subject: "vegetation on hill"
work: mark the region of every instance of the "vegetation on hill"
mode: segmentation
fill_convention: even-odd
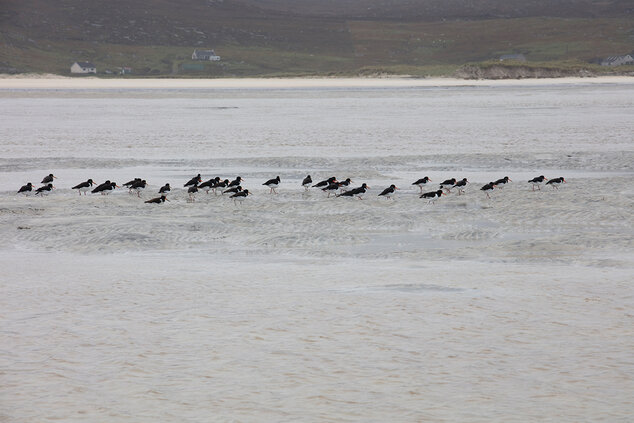
[[[73,61],[92,61],[101,75],[114,75],[120,67],[132,67],[135,76],[205,77],[363,75],[404,74],[419,76],[457,75],[477,77],[476,68],[502,75],[501,69],[513,69],[509,74],[521,74],[514,64],[497,61],[502,54],[521,53],[527,58],[523,69],[561,69],[578,73],[632,72],[631,65],[614,69],[593,65],[599,58],[630,53],[634,50],[634,29],[631,4],[627,1],[564,0],[556,2],[548,0],[485,0],[478,2],[463,0],[246,0],[141,0],[133,2],[121,0],[100,1],[92,0],[0,0],[0,73],[45,72],[67,75]],[[219,62],[193,62],[190,57],[194,48],[213,48],[223,59]]]

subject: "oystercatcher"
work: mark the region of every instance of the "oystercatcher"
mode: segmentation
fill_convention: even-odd
[[[222,194],[222,189],[226,188],[229,186],[230,182],[228,179],[223,180],[225,181],[219,181],[213,188],[214,193],[217,194],[217,189],[220,189]]]
[[[362,197],[365,193],[370,187],[365,183],[364,183],[359,187],[355,188],[337,195],[335,196],[339,197],[341,196],[348,197],[355,197],[360,200],[364,199]]]
[[[130,190],[135,190],[137,193],[137,195],[140,199],[140,194],[142,190],[146,188],[147,185],[146,180],[140,180],[142,181],[138,181],[131,185],[129,186]]]
[[[306,175],[308,176],[304,178],[302,182],[302,185],[305,189],[307,191],[312,183],[312,179],[310,175]]]
[[[32,191],[33,187],[31,182],[28,182],[28,183],[20,188],[16,194],[21,193],[22,193],[25,195],[29,195]]]
[[[55,177],[56,178],[52,173],[47,176],[45,176],[41,182],[43,184],[45,184],[52,183]]]
[[[331,193],[336,193],[336,191],[340,189],[340,187],[339,183],[335,182],[333,182],[326,186],[327,187],[322,188],[322,192],[323,191],[328,193],[328,198],[329,198]]]
[[[88,191],[92,188],[93,184],[94,184],[92,179],[88,179],[88,180],[77,185],[71,188],[73,189],[77,189],[80,196],[81,196],[82,191],[86,196]]]
[[[491,191],[496,187],[496,183],[494,182],[489,182],[480,188],[480,190],[484,191],[489,199],[491,198],[489,194],[489,191]]]
[[[350,178],[346,178],[346,180],[338,182],[336,183],[338,184],[341,191],[343,191],[350,186],[351,181],[352,182]]]
[[[145,203],[149,203],[158,204],[164,203],[165,201],[169,201],[164,194],[162,196],[145,201]]]
[[[223,196],[226,192],[228,194],[233,194],[242,191],[242,189],[241,185],[237,185],[239,186],[232,187],[227,189],[223,191],[222,192]]]
[[[392,194],[394,194],[395,190],[398,190],[398,188],[393,184],[387,188],[382,191],[378,196],[384,196],[388,199],[390,199],[392,198]]]
[[[237,201],[240,201],[240,204],[249,194],[248,188],[244,190],[233,194],[229,197],[232,198],[234,202],[235,205]]]
[[[420,179],[419,179],[411,184],[412,185],[414,185],[419,186],[420,190],[420,193],[422,193],[424,185],[425,187],[427,183],[433,181],[428,177],[426,176]]]
[[[135,178],[132,180],[127,182],[122,185],[123,187],[130,188],[133,184],[142,180],[141,178]],[[129,193],[131,193],[131,191],[129,188]]]
[[[566,183],[564,177],[558,177],[560,178],[555,178],[550,180],[545,184],[548,185],[550,184],[553,188],[554,189],[558,189],[559,185],[563,184],[561,183]]]
[[[502,178],[497,180],[494,182],[493,183],[497,188],[502,189],[503,189],[503,186],[512,181],[508,176],[506,176]]]
[[[455,178],[451,178],[451,179],[446,180],[441,183],[440,184],[440,188],[443,189],[444,189],[449,193],[452,187],[456,184],[456,180]]]
[[[463,178],[463,179],[455,183],[452,188],[457,188],[458,190],[458,195],[460,195],[465,192],[464,190],[468,182],[467,178]]]
[[[528,181],[528,182],[532,184],[532,190],[534,191],[536,186],[539,189],[537,190],[541,190],[541,185],[545,180],[549,180],[542,175],[539,176],[534,178]]]
[[[270,188],[270,194],[273,193],[277,194],[277,191],[276,193],[275,188],[279,185],[281,181],[279,176],[276,176],[278,177],[269,180],[262,184]]]
[[[323,188],[327,186],[332,183],[336,182],[336,176],[335,178],[334,176],[322,181],[321,181],[314,185],[312,187]]]
[[[41,187],[36,190],[35,195],[39,194],[42,196],[43,196],[49,193],[55,187],[50,183],[49,183],[46,185]]]
[[[196,183],[188,188],[189,202],[194,202],[195,200],[195,195],[198,191],[198,187]]]
[[[442,195],[447,195],[442,191],[444,190],[439,190],[435,191],[428,192],[421,194],[419,198],[429,199],[428,204],[430,203],[434,203],[434,205],[437,198],[441,198]]]
[[[159,194],[163,194],[171,191],[171,188],[169,183],[166,183],[164,186],[159,189]]]
[[[91,191],[91,193],[101,193],[101,195],[107,195],[116,188],[119,187],[116,183],[117,182],[112,182],[108,180],[107,181],[102,184],[101,184]]]
[[[232,187],[234,186],[241,185],[241,182],[245,180],[239,176],[237,176],[236,179],[235,179],[229,183],[228,187]]]
[[[210,178],[209,180],[204,182],[198,186],[200,190],[204,189],[208,195],[209,190],[213,189],[220,180],[220,177]]]
[[[184,187],[187,187],[192,185],[196,185],[202,181],[200,172],[196,177],[191,178],[188,182],[184,184]]]

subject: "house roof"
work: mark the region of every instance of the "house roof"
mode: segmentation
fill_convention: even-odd
[[[80,67],[85,68],[95,68],[95,65],[90,62],[76,62]]]
[[[215,54],[214,50],[203,50],[195,49],[194,52],[195,53],[199,55],[215,55]]]
[[[630,60],[633,59],[631,55],[627,54],[629,55],[615,56],[611,56],[605,59],[604,61],[607,62],[613,62],[617,60],[623,59],[627,60],[629,58]]]

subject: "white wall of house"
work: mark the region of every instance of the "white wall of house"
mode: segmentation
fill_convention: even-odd
[[[75,62],[71,67],[70,69],[71,73],[84,74],[89,74],[91,73],[96,74],[96,68],[94,67],[83,67],[78,64],[80,63]]]

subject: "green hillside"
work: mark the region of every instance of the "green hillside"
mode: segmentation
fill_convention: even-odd
[[[450,75],[465,64],[496,61],[503,54],[520,53],[526,57],[525,67],[559,66],[563,69],[586,69],[592,73],[616,72],[630,73],[633,67],[607,68],[595,64],[600,58],[631,53],[634,49],[634,21],[624,2],[580,2],[574,17],[529,15],[548,11],[517,7],[516,17],[482,17],[483,10],[467,10],[460,16],[459,0],[447,2],[446,10],[441,8],[441,2],[423,2],[427,9],[416,6],[417,2],[402,2],[382,13],[378,1],[366,16],[355,16],[352,1],[343,2],[339,16],[326,16],[323,8],[316,11],[314,3],[299,3],[292,11],[288,0],[263,1],[269,8],[256,7],[257,2],[166,0],[127,2],[116,0],[105,2],[70,0],[51,2],[40,0],[3,0],[0,16],[0,73],[43,72],[68,75],[70,65],[76,61],[92,61],[102,76],[112,76],[121,67],[132,67],[135,76],[210,77],[342,75],[371,74]],[[194,48],[213,48],[223,59],[218,62],[195,62],[190,59]],[[509,3],[490,1],[491,12],[507,11]],[[551,15],[567,14],[564,4],[574,11],[572,0],[551,10]],[[542,3],[516,2],[536,8]],[[450,19],[436,18],[444,13],[454,17]],[[400,10],[403,16],[392,16]]]

